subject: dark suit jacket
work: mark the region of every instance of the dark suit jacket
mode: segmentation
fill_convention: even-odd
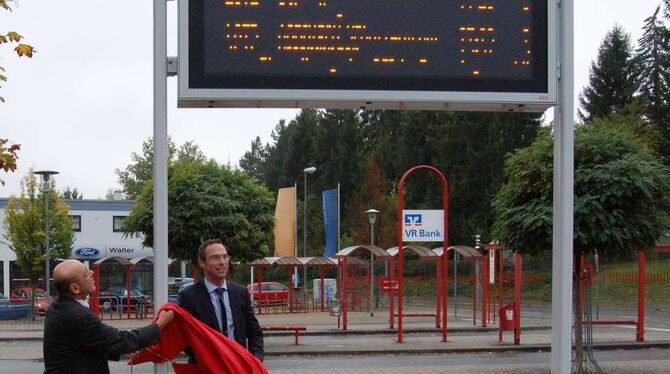
[[[160,333],[159,327],[155,324],[131,331],[121,331],[105,324],[87,308],[83,306],[74,299],[60,295],[48,308],[45,321],[43,345],[45,373],[93,373],[100,374],[109,373],[108,359],[118,360],[121,354],[130,353],[148,346],[158,340]]]
[[[262,362],[264,353],[263,342],[263,334],[259,323],[255,316],[254,310],[251,304],[249,293],[245,287],[227,281],[227,291],[229,298],[235,329],[235,340],[241,345],[245,347]],[[182,290],[179,295],[179,306],[185,309],[196,318],[216,330],[219,331],[219,325],[211,299],[203,280],[197,282],[192,286]],[[193,356],[188,349],[187,352],[193,361]]]

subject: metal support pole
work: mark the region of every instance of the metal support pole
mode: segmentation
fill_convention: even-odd
[[[168,148],[167,119],[167,5],[166,0],[154,0],[153,5],[153,136],[154,143],[153,182],[153,205],[154,215],[153,219],[154,253],[154,297],[155,305],[159,306],[167,303],[168,263],[168,180],[167,176]],[[167,373],[167,364],[155,364],[153,373]]]
[[[551,369],[553,373],[567,374],[571,372],[572,323],[572,293],[574,189],[574,84],[573,80],[574,60],[574,0],[562,0],[556,9],[549,9],[558,11],[558,32],[557,45],[559,69],[557,93],[558,104],[555,109],[554,146],[553,219],[552,300]],[[549,25],[549,33],[553,26]]]
[[[304,186],[303,184],[304,192],[304,201],[303,208],[304,206],[303,215],[303,257],[307,257],[306,246],[307,248],[307,173],[303,171],[304,177]],[[307,278],[306,276],[307,268],[303,266],[303,294],[306,295],[307,289]]]
[[[644,341],[644,333],[645,311],[645,301],[646,279],[646,254],[643,250],[639,251],[638,276],[638,315],[636,327],[636,340],[641,342]]]
[[[49,247],[50,243],[49,230],[50,232],[49,209],[49,205],[50,189],[48,176],[45,180],[44,190],[45,210],[45,289],[46,299],[50,301],[50,252]]]
[[[371,251],[370,256],[370,307],[369,305],[370,311],[370,316],[374,318],[374,312],[375,308],[374,301],[374,255]],[[374,223],[371,224],[371,245],[375,246],[374,245]]]

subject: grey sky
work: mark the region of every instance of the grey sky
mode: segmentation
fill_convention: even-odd
[[[60,172],[56,179],[59,188],[70,186],[79,188],[86,198],[103,198],[108,188],[118,188],[115,169],[125,167],[130,161],[131,152],[140,150],[141,142],[152,135],[152,1],[73,0],[69,1],[22,0],[11,14],[0,10],[0,31],[17,30],[38,50],[33,59],[16,58],[7,46],[0,46],[0,65],[5,68],[10,81],[1,83],[0,94],[8,101],[0,106],[0,136],[22,145],[17,172],[1,175],[7,184],[0,188],[0,198],[20,192],[20,180],[30,168],[56,170]],[[206,155],[224,163],[236,164],[256,135],[268,142],[272,130],[279,120],[293,118],[298,111],[285,109],[176,109],[176,79],[171,78],[168,83],[169,115],[169,132],[177,145],[192,139],[202,148]],[[662,0],[575,0],[575,95],[580,91],[588,79],[588,69],[606,32],[617,22],[637,41],[644,21]],[[176,55],[176,1],[169,1],[169,55]]]

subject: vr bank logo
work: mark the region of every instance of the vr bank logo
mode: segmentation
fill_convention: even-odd
[[[406,214],[404,218],[404,224],[407,228],[412,226],[417,227],[421,227],[422,225],[422,214]]]
[[[403,240],[408,241],[426,242],[433,241],[443,241],[443,215],[442,211],[430,210],[425,210],[423,211],[405,211],[403,214]]]

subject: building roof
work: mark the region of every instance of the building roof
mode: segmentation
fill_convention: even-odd
[[[88,199],[64,199],[63,201],[69,206],[71,211],[112,211],[127,212],[131,211],[135,204],[135,201],[131,200],[110,200]],[[5,209],[10,198],[0,198],[0,209]]]

